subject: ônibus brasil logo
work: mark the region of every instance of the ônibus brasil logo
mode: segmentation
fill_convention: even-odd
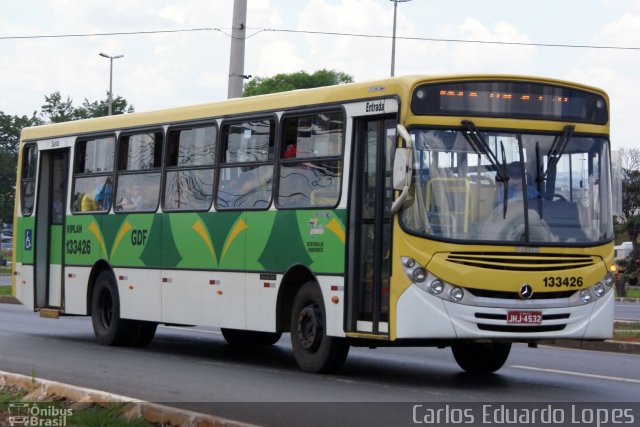
[[[50,404],[38,403],[9,403],[8,408],[9,416],[8,420],[10,426],[49,427],[65,427],[67,424],[67,417],[73,416],[73,410],[59,407]]]

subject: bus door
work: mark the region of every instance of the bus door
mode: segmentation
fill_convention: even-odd
[[[349,285],[347,289],[348,307],[346,331],[353,332],[379,334],[384,336],[388,335],[390,278],[391,270],[391,234],[392,216],[390,208],[393,200],[392,176],[393,156],[396,145],[396,129],[397,119],[395,114],[391,116],[380,116],[357,119],[355,125],[354,171],[351,176],[350,220],[347,277]]]
[[[40,168],[38,177],[34,243],[35,247],[35,309],[47,308],[63,309],[64,268],[63,270],[64,220],[66,211],[69,163],[69,148],[40,151]]]

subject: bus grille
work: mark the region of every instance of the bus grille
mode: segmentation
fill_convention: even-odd
[[[491,324],[479,324],[477,325],[480,330],[497,332],[516,333],[535,333],[550,332],[561,331],[565,329],[566,325],[562,324],[558,325],[550,325],[528,326],[495,325]]]
[[[490,290],[486,290],[471,288],[464,288],[477,297],[503,299],[522,300],[518,292],[514,292]],[[535,292],[531,299],[536,300],[547,300],[565,298],[570,298],[577,290],[570,290],[568,291],[542,292]]]
[[[588,255],[541,254],[522,254],[510,252],[452,252],[447,256],[447,261],[457,264],[479,268],[508,271],[555,271],[572,269],[586,267],[594,265],[594,261],[592,257]]]

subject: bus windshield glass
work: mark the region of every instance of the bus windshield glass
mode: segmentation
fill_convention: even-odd
[[[411,194],[401,213],[402,224],[409,232],[437,239],[474,243],[486,242],[523,245],[586,245],[605,242],[614,238],[611,223],[609,149],[608,140],[602,137],[575,135],[570,130],[556,134],[479,131],[472,129],[445,129],[413,128],[411,132],[414,143],[414,172]]]

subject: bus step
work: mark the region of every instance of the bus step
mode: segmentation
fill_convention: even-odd
[[[54,319],[58,319],[60,316],[60,310],[56,309],[48,309],[42,308],[44,309],[40,309],[40,317]]]

